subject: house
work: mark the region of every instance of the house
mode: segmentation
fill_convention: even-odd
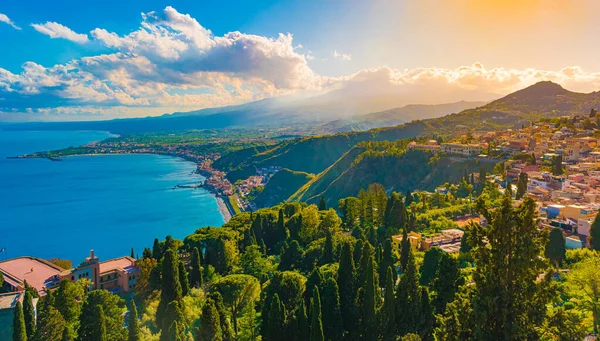
[[[0,294],[0,340],[12,340],[13,334],[13,324],[14,308],[19,301],[22,305],[24,302],[24,292],[11,292],[9,293]],[[34,315],[37,315],[37,306],[38,298],[32,298],[32,300],[34,311]]]
[[[481,154],[483,148],[478,144],[472,144],[450,143],[441,143],[441,150],[446,153],[450,154],[454,154],[468,156],[475,156]]]
[[[407,148],[413,150],[429,151],[434,152],[439,152],[441,148],[436,140],[430,140],[425,144],[419,144],[415,141],[412,141],[412,142],[408,144]]]
[[[35,288],[40,296],[45,296],[48,290],[56,288],[62,279],[61,275],[65,270],[47,261],[38,258],[30,257],[20,257],[0,262],[0,271],[4,277],[3,290],[10,292],[22,292],[26,289],[24,283],[26,280],[28,284]]]
[[[583,244],[580,238],[576,236],[567,236],[565,240],[565,245],[567,249],[575,249],[582,248],[583,246]]]

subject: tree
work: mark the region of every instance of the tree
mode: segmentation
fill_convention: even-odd
[[[300,341],[303,340],[309,340],[309,331],[310,327],[306,310],[306,306],[303,300],[296,314],[296,331],[295,329],[296,336],[296,340]]]
[[[33,339],[39,341],[59,341],[63,340],[63,334],[70,332],[64,319],[58,310],[52,306],[43,307],[43,311],[38,311],[38,316],[37,327]]]
[[[223,341],[234,340],[234,332],[230,324],[228,314],[226,311],[222,295],[217,291],[213,291],[209,296],[213,299],[219,318],[220,325],[222,334]]]
[[[517,199],[521,199],[526,193],[527,189],[528,177],[527,173],[523,172],[522,171],[519,175],[517,186],[517,189],[515,198]]]
[[[405,194],[405,203],[404,203],[406,208],[409,208],[410,206],[414,200],[413,196],[410,190],[411,189],[407,189],[407,190]]]
[[[107,341],[107,331],[106,320],[103,309],[101,305],[96,305],[91,309],[92,313],[86,321],[94,322],[87,325],[82,325],[81,329],[84,328],[85,333],[82,335],[80,331],[79,339],[87,341]]]
[[[31,293],[31,289],[26,284],[26,288],[24,296],[23,305],[23,310],[24,320],[26,328],[26,332],[28,339],[32,337],[35,331],[35,314],[33,304],[33,298]]]
[[[327,210],[327,207],[324,195],[323,194],[320,198],[319,205],[319,211],[323,211]]]
[[[200,320],[200,325],[197,333],[198,341],[222,341],[222,333],[218,313],[213,300],[210,298],[208,298],[205,303],[202,310],[202,314]]]
[[[287,241],[282,248],[280,257],[279,270],[283,270],[282,271],[295,269],[302,261],[304,254],[297,240],[292,240],[288,246]]]
[[[412,251],[409,248],[407,264],[405,270],[400,279],[396,295],[396,324],[398,328],[398,333],[402,335],[411,332],[415,333],[418,332],[421,302],[419,282],[419,275],[417,271],[414,256]]]
[[[407,228],[404,228],[403,231],[402,239],[400,244],[401,248],[400,259],[400,267],[403,272],[407,270],[406,269],[408,261],[409,254],[411,253],[411,246],[412,248],[407,232]]]
[[[159,238],[155,238],[153,245],[152,252],[153,258],[157,260],[159,260],[161,259],[163,255],[162,252],[162,248],[158,239]]]
[[[557,176],[562,175],[563,171],[562,166],[562,162],[563,160],[562,155],[557,155],[559,156],[554,157],[553,162],[552,174]]]
[[[125,322],[123,314],[123,310],[125,307],[125,301],[118,296],[105,290],[96,290],[88,293],[87,297],[83,304],[81,309],[80,324],[78,331],[78,340],[82,341],[93,340],[97,340],[94,335],[99,335],[99,326],[101,321],[105,328],[106,340],[127,340],[127,330],[123,327]],[[98,306],[102,308],[102,315],[99,314]]]
[[[134,253],[134,249],[132,246],[131,250],[130,257],[135,259]]]
[[[17,302],[14,309],[13,316],[13,341],[27,341],[27,336],[23,310],[21,303]]]
[[[438,247],[432,247],[426,251],[424,256],[423,263],[420,269],[420,285],[429,285],[435,278],[438,268],[440,259],[442,255],[443,251]]]
[[[233,324],[235,335],[238,335],[238,319],[248,305],[253,305],[260,296],[260,283],[256,278],[250,275],[240,274],[233,274],[221,278],[214,283],[214,288],[222,295],[225,305],[229,307]]]
[[[475,339],[494,339],[515,340],[528,339],[537,335],[535,327],[542,324],[547,304],[551,297],[550,284],[550,276],[545,276],[543,280],[538,280],[539,275],[549,270],[547,261],[541,257],[548,236],[538,229],[536,221],[536,202],[531,198],[526,196],[518,208],[514,209],[510,195],[505,194],[498,208],[491,209],[480,198],[477,207],[487,220],[490,227],[484,228],[475,223],[471,230],[472,252],[477,265],[473,274],[473,281],[475,285],[475,291],[472,299],[473,315],[478,321],[473,331]]]
[[[351,244],[348,242],[344,243],[340,257],[340,262],[338,270],[337,282],[339,288],[341,313],[344,329],[350,333],[356,329],[356,289],[354,284],[356,273]]]
[[[339,289],[337,283],[334,278],[330,277],[325,280],[322,304],[325,308],[322,313],[323,331],[325,339],[330,341],[341,340],[343,333],[343,326],[340,305]]]
[[[253,245],[246,247],[245,252],[241,255],[240,260],[240,264],[243,273],[251,275],[263,281],[267,278],[267,273],[271,270],[272,266],[271,262],[263,256],[258,245]]]
[[[433,340],[433,329],[435,324],[435,320],[434,309],[431,303],[429,293],[427,287],[421,287],[421,291],[420,295],[421,299],[420,312],[420,318],[418,327],[418,331],[421,339],[426,340]]]
[[[128,321],[128,341],[140,341],[141,338],[139,328],[139,323],[137,309],[135,303],[136,302],[132,300],[130,306],[129,316]]]
[[[322,321],[321,308],[321,304],[319,292],[318,288],[315,286],[313,290],[313,296],[311,299],[311,306],[310,310],[311,316],[311,321],[309,339],[311,341],[324,341],[323,326]]]
[[[395,262],[393,252],[393,247],[391,239],[387,238],[385,242],[383,249],[382,258],[378,266],[379,272],[380,288],[385,286],[386,277],[388,269],[391,267],[393,268]],[[395,271],[393,272],[394,278],[393,276],[394,283],[396,278]]]
[[[190,285],[194,288],[201,288],[203,284],[202,271],[201,259],[199,251],[197,247],[194,247],[192,252],[190,278]]]
[[[167,306],[163,321],[164,325],[168,325],[170,328],[163,328],[160,335],[160,341],[184,341],[185,337],[185,319],[181,309],[180,302],[176,301],[171,301]]]
[[[361,308],[362,340],[377,340],[378,333],[377,328],[377,318],[376,314],[377,306],[377,300],[379,300],[379,296],[377,291],[378,287],[378,283],[374,269],[374,261],[371,256],[367,264],[365,272],[365,280],[362,287],[362,293],[363,293],[361,302],[362,304]]]
[[[285,330],[286,322],[286,315],[285,308],[283,304],[280,300],[278,294],[275,294],[271,302],[269,313],[267,317],[268,323],[266,327],[263,331],[263,339],[266,341],[274,341],[279,340],[279,335]]]
[[[278,213],[277,232],[278,238],[277,236],[278,241],[282,241],[286,239],[287,237],[287,230],[285,226],[284,215],[283,209],[280,209]]]
[[[560,262],[565,259],[566,251],[566,242],[561,228],[555,227],[550,232],[548,241],[546,245],[545,252],[546,257],[554,262],[556,268],[558,269]]]
[[[600,249],[600,214],[597,214],[590,228],[589,243],[591,249],[594,250],[599,251]]]
[[[187,296],[189,293],[190,288],[188,278],[188,274],[182,261],[178,262],[179,281],[181,285],[182,291],[182,296]]]
[[[380,311],[380,328],[382,339],[385,341],[391,341],[395,340],[396,325],[394,291],[394,279],[392,267],[388,267],[385,278],[384,299],[383,305]]]
[[[330,230],[326,232],[326,237],[325,244],[323,248],[323,252],[320,263],[323,264],[333,263],[334,261],[333,240],[333,234]]]
[[[170,323],[164,323],[165,317],[165,313],[167,306],[170,302],[176,301],[179,302],[182,298],[182,289],[179,277],[179,268],[178,263],[179,261],[172,249],[167,249],[164,255],[162,263],[161,295],[156,317],[157,321],[157,326],[162,330],[167,331],[170,326]]]
[[[454,300],[460,281],[460,274],[459,261],[447,253],[442,253],[439,260],[439,264],[435,278],[432,287],[436,294],[434,299],[433,304],[438,314],[444,313],[447,304]]]
[[[82,298],[84,294],[82,287],[65,279],[60,283],[55,296],[55,305],[68,324],[72,324],[76,322],[81,312],[81,307],[77,300]]]
[[[582,260],[584,261],[576,264],[572,270],[567,276],[566,284],[568,291],[571,295],[576,297],[580,300],[582,308],[592,313],[592,317],[594,332],[594,334],[598,334],[598,316],[600,305],[600,273],[598,270],[600,267],[600,257],[596,256]]]
[[[240,340],[245,341],[256,341],[257,337],[257,320],[256,311],[254,305],[248,305],[245,310],[244,315],[244,319],[240,323]],[[298,333],[302,332],[298,328]],[[241,337],[243,332],[244,338]]]

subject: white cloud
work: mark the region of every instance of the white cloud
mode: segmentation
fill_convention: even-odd
[[[21,30],[21,28],[14,23],[7,15],[0,13],[0,22],[6,23],[7,24],[13,27],[14,29]]]
[[[83,34],[77,33],[65,26],[55,22],[47,22],[44,24],[30,24],[36,31],[49,36],[54,39],[55,38],[60,38],[69,40],[78,43],[88,43],[88,38],[87,34]]]
[[[347,54],[341,53],[336,50],[334,50],[333,55],[334,58],[339,60],[346,61],[351,61],[352,57],[350,54]]]

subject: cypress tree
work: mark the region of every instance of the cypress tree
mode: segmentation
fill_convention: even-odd
[[[162,330],[167,331],[171,323],[165,324],[164,321],[166,317],[165,313],[168,303],[175,301],[180,302],[182,298],[182,289],[179,277],[179,271],[178,260],[173,250],[167,249],[164,256],[162,267],[161,295],[156,318],[158,327]]]
[[[350,242],[345,242],[341,252],[337,278],[339,291],[341,312],[344,329],[345,330],[352,334],[356,327],[356,289],[354,283],[356,276],[356,272],[354,264],[354,259],[352,255],[352,250]]]
[[[590,228],[589,234],[589,239],[590,248],[597,251],[600,250],[600,214],[597,214]]]
[[[355,244],[354,246],[353,257],[354,262],[356,265],[360,264],[360,262],[362,255],[362,250],[364,243],[365,242],[361,239],[358,239]]]
[[[407,189],[405,196],[405,202],[404,204],[407,209],[412,203],[413,201],[413,196],[410,190],[411,189]]]
[[[278,241],[282,241],[286,239],[287,239],[287,231],[285,226],[283,209],[279,209],[278,216],[277,229]]]
[[[285,321],[285,308],[283,304],[280,300],[277,292],[273,297],[267,318],[268,319],[268,323],[263,333],[263,339],[266,341],[276,341],[280,339],[280,335],[285,329],[286,324]]]
[[[395,335],[396,329],[395,305],[394,292],[394,281],[393,268],[388,266],[387,272],[385,278],[385,283],[384,300],[383,305],[380,311],[380,317],[381,325],[380,327],[382,339],[385,341],[395,341],[396,337]]]
[[[27,341],[27,336],[23,310],[21,303],[17,302],[14,309],[13,316],[13,341]]]
[[[389,268],[394,266],[393,247],[391,239],[387,238],[384,244],[382,256],[381,260],[378,267],[379,273],[380,287],[384,287],[386,279],[387,272]],[[394,277],[394,281],[396,280],[395,271],[393,273]]]
[[[322,313],[323,329],[324,336],[326,340],[331,341],[341,340],[343,333],[343,327],[340,306],[339,288],[334,278],[329,277],[325,282],[323,293],[323,297],[322,304],[325,308]]]
[[[361,317],[361,324],[362,340],[377,340],[378,333],[377,330],[377,321],[376,316],[377,304],[376,302],[378,298],[376,274],[374,270],[374,262],[371,255],[366,265],[365,276],[365,280],[362,287],[363,297],[362,296]]]
[[[321,264],[326,264],[333,263],[334,261],[333,240],[332,232],[327,230],[325,244],[323,250],[323,254],[321,258]]]
[[[442,314],[445,312],[447,304],[453,301],[454,299],[460,283],[460,274],[459,261],[447,253],[443,253],[440,258],[438,270],[432,287],[436,294],[433,303],[437,313]]]
[[[308,278],[306,282],[306,288],[312,288],[315,286],[319,288],[323,288],[324,284],[324,282],[323,277],[319,268],[315,267],[308,277]],[[310,298],[312,298],[313,291],[311,290],[305,290],[305,293],[304,293],[307,304],[311,305],[310,304]]]
[[[158,238],[155,238],[153,245],[152,252],[152,254],[154,259],[159,260],[162,258],[162,252],[160,244]]]
[[[429,293],[428,289],[425,287],[421,287],[420,298],[421,298],[420,307],[420,319],[418,327],[418,331],[421,338],[423,341],[433,340],[433,330],[435,323],[435,319],[434,310],[430,300]]]
[[[400,260],[400,267],[403,272],[405,272],[407,266],[409,255],[411,252],[411,246],[410,241],[407,234],[407,228],[405,228],[404,230],[403,228],[403,233],[402,240],[400,244],[401,249]]]
[[[201,259],[199,251],[197,247],[194,247],[192,253],[191,265],[190,280],[190,285],[195,288],[199,288],[203,286],[202,272]]]
[[[132,246],[131,250],[130,257],[135,259],[134,254],[134,249]]]
[[[515,197],[517,199],[521,199],[525,194],[527,190],[528,177],[527,173],[523,172],[519,174],[519,176],[517,184],[517,191]]]
[[[26,287],[24,296],[23,307],[24,323],[25,321],[26,333],[28,338],[32,337],[35,331],[35,317],[33,303],[32,299],[31,290],[36,290],[32,288],[29,288],[26,283],[25,287]]]
[[[424,256],[423,263],[420,268],[420,285],[429,285],[435,278],[438,269],[439,261],[443,252],[439,247],[432,247],[426,251]]]
[[[143,258],[153,258],[151,249],[149,248],[144,248],[143,253]]]
[[[309,327],[310,329],[308,318],[304,301],[302,301],[298,310],[296,318],[296,329],[295,333],[296,337],[296,340],[301,341],[309,339]]]
[[[321,308],[321,304],[319,292],[318,288],[315,286],[313,290],[313,296],[311,299],[311,307],[310,311],[311,315],[311,321],[309,339],[311,341],[324,341],[323,326],[322,321]]]
[[[178,263],[179,279],[181,285],[182,291],[182,296],[187,296],[189,293],[190,288],[188,278],[188,274],[183,263],[184,262],[179,261]]]
[[[178,325],[177,321],[173,321],[171,325],[168,330],[167,336],[164,340],[171,341],[185,341],[184,337],[184,332],[181,327],[181,326]]]
[[[70,331],[64,319],[58,310],[52,306],[47,306],[45,301],[43,305],[39,305],[37,326],[34,337],[28,339],[43,341],[60,341],[64,340],[71,341]],[[66,330],[66,335],[64,335]]]
[[[106,320],[105,316],[104,311],[101,305],[96,305],[93,310],[93,319],[92,317],[93,324],[89,328],[93,332],[88,335],[89,339],[85,341],[107,341]]]
[[[128,341],[140,341],[141,335],[140,337],[139,324],[138,315],[136,306],[134,301],[132,300],[129,314],[128,323]]]
[[[546,245],[545,252],[546,257],[554,262],[556,268],[558,269],[560,262],[565,259],[566,253],[566,242],[563,234],[560,228],[555,227],[551,230],[548,241]]]
[[[358,277],[357,279],[358,283],[361,287],[364,286],[367,274],[369,264],[373,261],[373,256],[374,252],[373,248],[369,242],[365,242],[362,250],[362,254],[357,272]]]
[[[317,208],[321,211],[327,210],[327,208],[325,198],[323,194],[320,198],[319,207]]]
[[[213,299],[218,315],[222,333],[223,340],[225,341],[234,339],[234,332],[229,321],[228,317],[223,301],[222,295],[218,292],[214,292],[209,296]]]
[[[164,322],[165,327],[167,324],[170,328],[163,328],[160,337],[160,341],[183,341],[185,337],[185,319],[183,314],[181,308],[180,302],[176,301],[171,301],[167,306]]]
[[[406,269],[400,280],[400,283],[397,290],[396,301],[396,324],[398,327],[398,332],[402,335],[404,334],[418,331],[418,318],[420,315],[420,309],[421,303],[419,283],[419,275],[417,271],[413,253],[409,250]]]
[[[209,297],[206,301],[202,310],[202,314],[200,320],[200,325],[197,334],[199,341],[223,341],[222,334],[218,313],[213,300]]]

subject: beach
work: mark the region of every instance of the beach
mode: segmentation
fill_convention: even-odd
[[[221,196],[215,195],[216,200],[218,204],[219,210],[222,215],[225,222],[227,222],[231,219],[232,215],[228,205],[226,204],[224,200]]]

